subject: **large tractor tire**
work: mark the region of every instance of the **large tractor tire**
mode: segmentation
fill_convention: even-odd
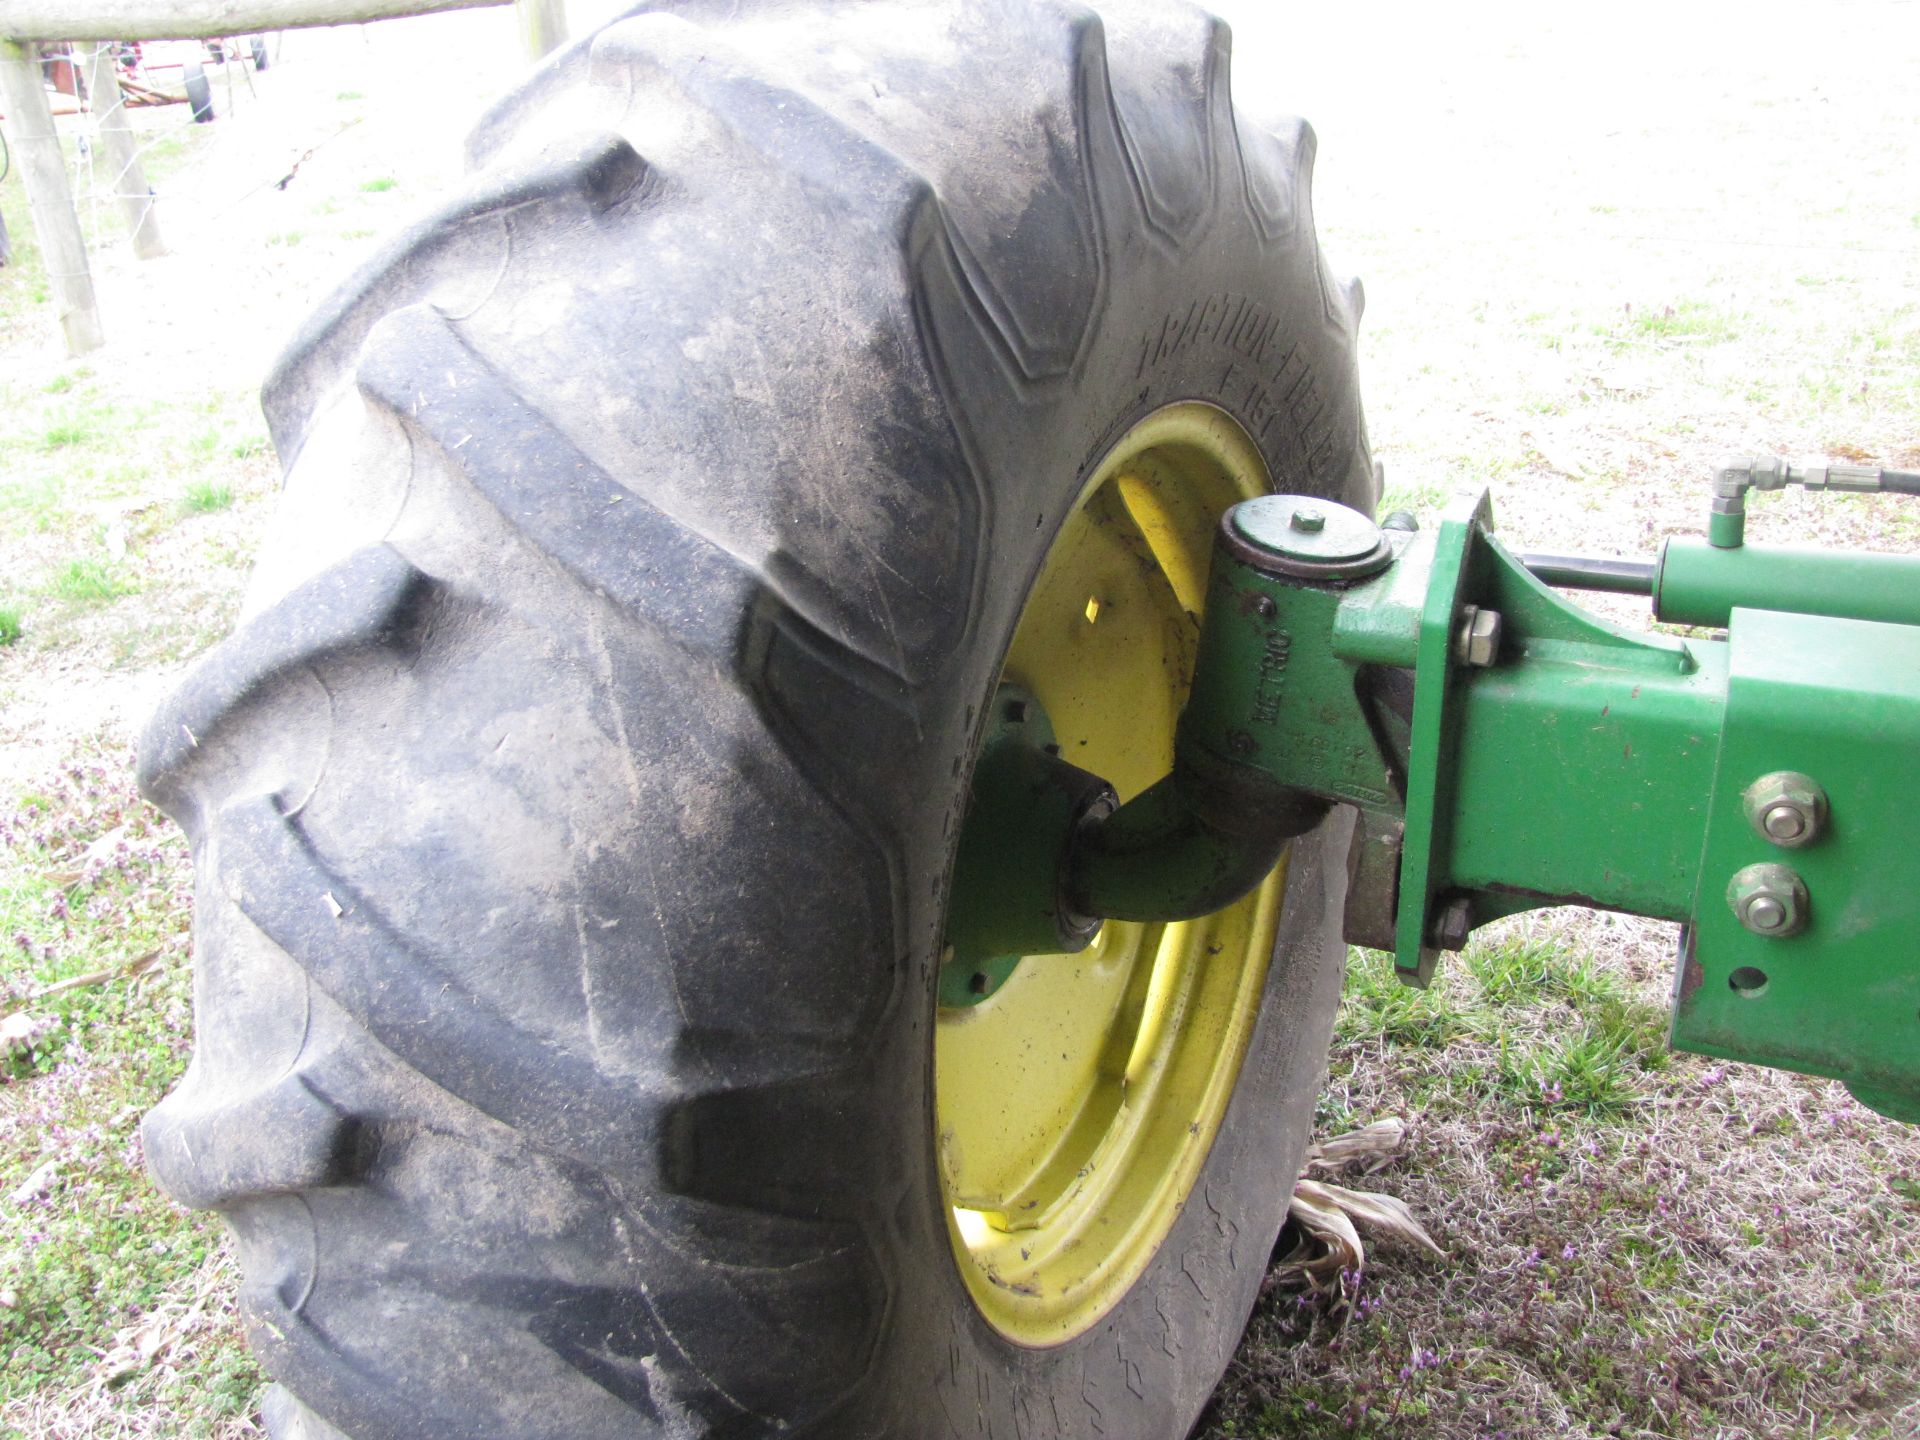
[[[1323,270],[1309,210],[1310,131],[1254,129],[1231,108],[1225,26],[1165,7],[712,3],[635,14],[555,57],[477,127],[469,188],[348,281],[296,340],[264,391],[286,493],[239,628],[192,673],[143,740],[142,785],[191,836],[196,873],[197,1055],[145,1127],[148,1161],[171,1195],[223,1214],[237,1238],[251,1341],[274,1379],[267,1419],[279,1437],[1178,1437],[1190,1428],[1235,1350],[1299,1167],[1340,984],[1344,833],[1311,834],[1255,895],[1201,922],[1108,927],[1081,956],[1029,957],[980,1005],[940,1004],[946,894],[973,763],[1003,678],[1037,695],[1066,754],[1132,795],[1167,769],[1214,529],[1227,504],[1275,485],[1367,506],[1375,499],[1352,367],[1357,295]]]

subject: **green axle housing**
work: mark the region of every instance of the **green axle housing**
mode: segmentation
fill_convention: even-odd
[[[949,1003],[977,1003],[1043,933],[1074,949],[1102,918],[1174,920],[1213,911],[1257,884],[1287,844],[1340,804],[1357,810],[1346,919],[1348,941],[1393,951],[1402,979],[1425,985],[1440,951],[1461,948],[1476,925],[1532,907],[1575,903],[1680,922],[1671,1042],[1677,1048],[1841,1078],[1871,1108],[1920,1122],[1920,892],[1911,858],[1920,836],[1901,759],[1920,751],[1920,561],[1670,540],[1655,567],[1557,561],[1551,573],[1578,585],[1583,566],[1606,589],[1638,569],[1663,619],[1725,627],[1724,636],[1682,638],[1626,631],[1571,604],[1496,541],[1484,494],[1452,509],[1431,532],[1378,528],[1360,513],[1312,497],[1266,496],[1233,508],[1218,535],[1194,680],[1167,779],[1116,810],[1097,780],[1052,757],[1018,763],[1011,757],[1045,731],[1029,697],[1015,697],[1022,724],[998,722],[967,819],[952,905]]]

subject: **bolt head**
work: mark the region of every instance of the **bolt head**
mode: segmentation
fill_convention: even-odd
[[[1325,511],[1309,506],[1295,507],[1290,518],[1290,528],[1301,533],[1315,534],[1324,530],[1326,523]]]
[[[1476,668],[1490,667],[1498,657],[1504,619],[1498,611],[1468,605],[1462,608],[1456,627],[1454,639],[1454,656],[1461,664]]]
[[[1472,907],[1470,901],[1463,897],[1446,902],[1434,917],[1431,934],[1432,943],[1439,948],[1451,951],[1458,951],[1464,949],[1472,929]]]
[[[1734,875],[1728,887],[1728,901],[1737,919],[1750,933],[1770,938],[1781,938],[1800,932],[1808,922],[1809,892],[1799,875],[1789,867],[1774,863],[1760,863],[1744,867]]]
[[[1780,802],[1768,808],[1763,817],[1762,828],[1769,837],[1778,842],[1790,844],[1802,838],[1808,829],[1810,818],[1800,807],[1784,802]]]
[[[1783,848],[1801,848],[1815,841],[1826,825],[1828,806],[1827,798],[1821,787],[1809,777],[1798,772],[1780,771],[1765,775],[1748,786],[1743,796],[1746,814],[1755,832],[1770,843]]]

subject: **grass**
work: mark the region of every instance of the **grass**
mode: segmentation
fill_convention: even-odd
[[[131,592],[132,587],[116,567],[109,562],[91,557],[71,560],[57,571],[50,587],[51,593],[62,599],[85,603],[96,603],[108,601]]]
[[[182,509],[193,514],[209,514],[227,509],[233,504],[233,491],[231,485],[225,482],[203,479],[196,479],[189,482],[182,497]]]
[[[248,392],[221,388],[163,396],[103,361],[48,377],[19,373],[0,379],[0,407],[10,422],[0,433],[0,554],[4,554],[9,601],[20,620],[30,599],[35,611],[28,643],[14,648],[92,656],[104,671],[177,658],[203,645],[219,628],[205,613],[231,614],[231,577],[209,584],[212,563],[225,575],[251,557],[252,540],[235,545],[225,526],[260,505],[270,491],[272,463],[257,404]],[[134,593],[148,593],[151,604],[116,604]],[[223,558],[197,553],[211,543]]]
[[[381,176],[368,179],[360,184],[360,190],[367,193],[378,193],[388,191],[397,187],[398,181],[390,176]]]
[[[0,809],[0,1012],[31,1017],[36,1037],[0,1063],[0,1203],[0,1428],[44,1393],[85,1394],[111,1384],[113,1408],[189,1416],[178,1434],[205,1433],[223,1417],[246,1414],[260,1376],[221,1306],[188,1316],[172,1301],[227,1269],[219,1226],[175,1208],[156,1193],[143,1171],[137,1129],[138,1118],[180,1075],[190,1050],[190,979],[186,931],[188,868],[180,835],[133,793],[125,754],[88,746]],[[160,1347],[149,1364],[128,1365],[123,1352],[145,1330]]]
[[[21,610],[15,605],[0,605],[0,645],[11,645],[19,639],[23,631]]]
[[[1684,299],[1673,304],[1629,310],[1627,320],[1632,331],[1642,336],[1670,340],[1694,340],[1709,343],[1723,342],[1735,338],[1736,331],[1732,317],[1705,301]]]
[[[1201,1424],[1199,1437],[1353,1437],[1780,1434],[1765,1417],[1783,1413],[1827,1418],[1805,1433],[1892,1436],[1909,1432],[1874,1420],[1912,1398],[1907,1341],[1867,1317],[1920,1271],[1910,1231],[1920,1191],[1912,1143],[1853,1174],[1807,1158],[1821,1147],[1888,1132],[1833,1086],[1666,1054],[1663,1013],[1628,971],[1534,917],[1486,931],[1423,992],[1401,991],[1385,955],[1352,951],[1320,1129],[1333,1134],[1389,1113],[1407,1116],[1418,1137],[1412,1151],[1383,1172],[1344,1182],[1402,1196],[1433,1226],[1449,1258],[1376,1247],[1372,1267],[1339,1298],[1277,1291],[1261,1302],[1233,1373]]]

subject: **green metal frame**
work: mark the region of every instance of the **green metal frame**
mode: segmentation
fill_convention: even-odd
[[[1904,767],[1920,747],[1920,561],[1669,541],[1652,580],[1657,615],[1726,627],[1725,638],[1637,634],[1602,621],[1551,590],[1494,538],[1485,494],[1454,506],[1431,533],[1355,532],[1352,511],[1336,516],[1346,549],[1330,560],[1315,555],[1326,503],[1267,496],[1230,511],[1216,548],[1194,686],[1180,724],[1174,773],[1108,817],[1062,761],[1008,761],[1038,730],[997,729],[967,823],[952,911],[957,947],[970,955],[1033,950],[1035,933],[1085,935],[1092,916],[1169,919],[1205,913],[1238,895],[1333,804],[1362,810],[1347,924],[1350,939],[1391,943],[1402,979],[1425,985],[1441,950],[1461,947],[1473,926],[1531,907],[1575,903],[1682,922],[1671,1041],[1678,1048],[1842,1078],[1875,1110],[1920,1122],[1920,894],[1912,863],[1920,832]],[[1755,808],[1789,801],[1776,836]],[[1286,506],[1305,535],[1289,545]]]

